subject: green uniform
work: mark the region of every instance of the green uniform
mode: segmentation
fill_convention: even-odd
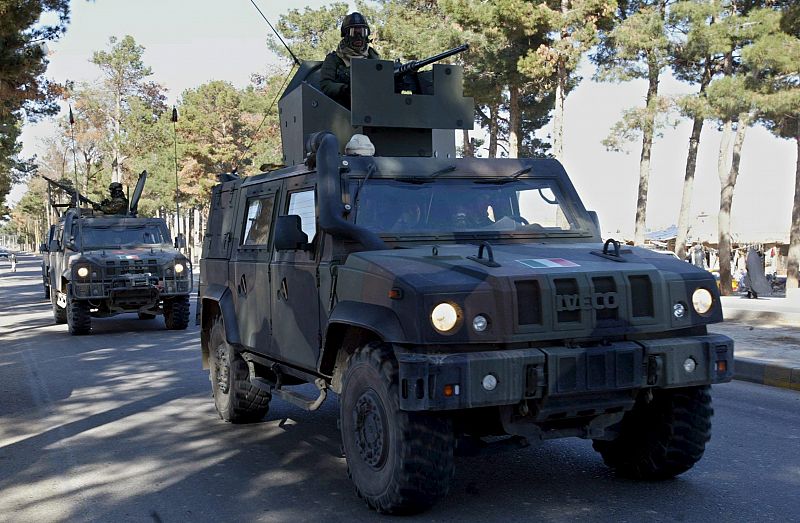
[[[320,86],[322,91],[328,96],[347,108],[350,109],[350,69],[337,54],[336,51],[331,51],[326,57],[322,65],[320,75]],[[379,54],[370,46],[367,55],[367,59],[380,59]]]
[[[99,210],[106,214],[114,214],[123,215],[128,213],[128,202],[126,198],[122,197],[116,197],[109,199],[104,199],[98,206]]]

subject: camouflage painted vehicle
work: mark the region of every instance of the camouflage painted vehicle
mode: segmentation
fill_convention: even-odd
[[[163,314],[167,330],[185,330],[189,320],[189,296],[192,290],[192,269],[189,260],[174,247],[165,220],[160,218],[141,218],[136,216],[136,207],[143,183],[141,178],[127,215],[98,215],[89,209],[67,208],[55,229],[43,257],[47,259],[48,288],[56,324],[67,323],[70,334],[78,335],[91,333],[91,317],[107,317],[122,313],[138,313],[140,319],[151,319]]]
[[[352,112],[330,101],[315,87],[317,63],[304,64],[280,101],[286,168],[242,179],[225,174],[214,190],[202,257],[199,296],[203,366],[209,369],[215,405],[222,420],[237,423],[261,420],[275,395],[307,410],[317,409],[331,390],[339,395],[340,427],[349,474],[358,492],[372,508],[384,513],[409,513],[425,509],[446,493],[454,472],[455,441],[500,436],[523,438],[532,444],[563,437],[590,438],[606,463],[621,474],[647,480],[668,478],[689,470],[701,457],[710,435],[710,385],[732,380],[733,340],[707,331],[707,324],[723,321],[719,295],[712,275],[679,260],[611,241],[602,242],[596,214],[586,210],[561,164],[553,159],[456,159],[452,129],[466,127],[472,120],[472,100],[461,96],[461,68],[436,64],[428,81],[434,92],[407,94],[394,92],[391,61],[353,60]],[[342,147],[355,132],[369,136],[377,156],[347,155]],[[314,382],[319,397],[305,398],[289,386]]]

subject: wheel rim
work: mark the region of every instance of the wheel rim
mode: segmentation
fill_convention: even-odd
[[[352,412],[355,441],[361,458],[365,464],[376,470],[381,468],[386,461],[388,446],[388,429],[385,412],[381,401],[376,392],[372,390],[368,390],[357,399]]]
[[[222,344],[216,348],[216,363],[214,371],[214,377],[216,386],[219,391],[224,394],[228,394],[229,386],[230,364],[226,345]]]

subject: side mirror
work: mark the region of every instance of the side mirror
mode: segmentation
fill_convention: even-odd
[[[186,247],[186,240],[185,236],[181,233],[175,237],[174,242],[174,247],[177,249],[185,249]]]
[[[45,253],[49,251],[48,250],[46,243],[42,243],[39,248],[39,252],[41,253]]]
[[[277,251],[300,250],[310,250],[311,246],[308,242],[308,235],[302,231],[302,225],[300,216],[296,215],[287,215],[285,216],[278,216],[275,225],[274,245]]]

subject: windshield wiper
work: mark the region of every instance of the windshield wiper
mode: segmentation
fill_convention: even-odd
[[[516,179],[523,175],[528,173],[532,170],[532,166],[528,166],[517,171],[507,177],[508,178],[512,179]]]
[[[455,165],[451,165],[444,168],[438,170],[431,173],[430,178],[435,178],[442,174],[452,172],[456,170],[456,166]]]
[[[355,193],[354,198],[354,207],[357,207],[359,202],[359,197],[361,189],[365,184],[370,177],[378,170],[374,163],[371,163],[368,168],[366,174],[364,178],[358,186]]]

